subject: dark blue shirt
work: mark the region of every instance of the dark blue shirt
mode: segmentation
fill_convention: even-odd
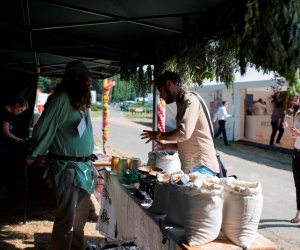
[[[280,119],[282,123],[284,119],[285,114],[284,111],[284,109],[282,108],[275,108],[275,109],[272,114],[271,118],[271,122],[277,123]]]

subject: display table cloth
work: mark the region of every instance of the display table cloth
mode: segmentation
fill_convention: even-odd
[[[108,171],[105,175],[105,184],[104,193],[101,202],[101,209],[97,226],[97,230],[104,233],[106,238],[110,241],[119,240],[128,240],[133,239],[136,244],[146,250],[147,249],[177,249],[177,243],[184,240],[184,232],[183,228],[174,226],[169,223],[167,225],[164,219],[165,215],[157,215],[149,213],[143,206],[147,206],[143,202],[135,197],[127,185],[121,183],[121,180],[119,176]],[[168,239],[167,239],[165,244],[162,243],[165,233]],[[162,226],[160,227],[160,221],[162,222]]]

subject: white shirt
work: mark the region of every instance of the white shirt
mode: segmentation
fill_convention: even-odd
[[[300,111],[297,111],[296,115],[295,113],[294,123],[294,127],[299,130],[300,130]],[[296,149],[300,149],[300,136],[297,136],[295,141],[294,146]]]
[[[225,106],[221,106],[221,108],[220,106],[214,116],[213,121],[214,122],[216,122],[218,120],[225,120],[229,117],[231,117],[231,115],[227,113],[226,107]]]

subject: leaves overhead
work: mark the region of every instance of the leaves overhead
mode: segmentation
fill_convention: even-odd
[[[235,0],[230,4],[224,13],[222,19],[223,25],[225,32],[220,34],[219,39],[230,48],[237,48],[239,64],[242,73],[244,73],[249,62],[255,65],[257,69],[261,69],[266,72],[271,71],[277,72],[288,80],[290,84],[290,93],[300,91],[299,78],[299,74],[298,70],[300,63],[300,1],[296,0],[270,0],[266,1],[262,0],[253,0],[243,1]]]
[[[265,72],[274,71],[287,79],[290,85],[289,92],[292,95],[300,91],[299,71],[300,59],[300,0],[232,0],[226,1],[220,10],[218,24],[219,32],[210,36],[203,37],[195,32],[184,33],[181,38],[177,39],[160,41],[156,48],[156,60],[154,63],[154,77],[166,70],[171,70],[176,71],[180,74],[188,86],[196,83],[201,85],[204,80],[215,80],[225,83],[228,88],[234,81],[234,74],[238,71],[244,74],[248,66],[255,66],[256,69]],[[130,74],[134,72],[131,66],[132,62],[123,66],[128,69],[122,71]]]

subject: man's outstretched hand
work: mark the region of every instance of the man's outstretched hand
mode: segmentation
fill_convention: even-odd
[[[143,133],[141,133],[141,139],[149,139],[145,142],[148,143],[150,143],[148,142],[155,140],[153,141],[158,141],[160,140],[159,136],[160,138],[161,132],[159,131],[153,131],[147,130],[143,130]]]

